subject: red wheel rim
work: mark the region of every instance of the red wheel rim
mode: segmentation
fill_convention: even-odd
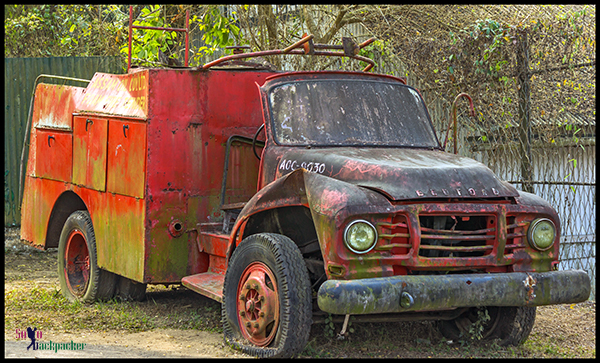
[[[272,272],[266,265],[260,262],[254,262],[246,268],[239,281],[237,291],[237,310],[239,326],[243,336],[254,345],[259,346],[266,346],[271,343],[276,334],[279,320],[279,299],[277,285],[276,281]]]
[[[89,254],[85,237],[81,231],[76,229],[69,234],[66,245],[64,255],[65,264],[64,268],[65,278],[68,288],[73,295],[80,297],[84,295],[89,281],[89,273],[90,269]]]

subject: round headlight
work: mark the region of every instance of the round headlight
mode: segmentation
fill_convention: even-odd
[[[368,252],[374,247],[377,240],[377,232],[374,226],[366,220],[356,220],[349,224],[346,229],[344,235],[344,240],[347,247],[353,252],[360,254]]]
[[[528,238],[532,246],[537,249],[543,251],[549,249],[553,245],[556,235],[556,229],[554,223],[548,219],[543,218],[534,220],[529,227]]]

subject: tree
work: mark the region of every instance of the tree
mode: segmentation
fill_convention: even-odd
[[[315,43],[330,44],[338,37],[342,28],[346,25],[360,23],[368,19],[373,12],[374,6],[370,5],[237,5],[236,10],[236,15],[241,31],[243,41],[250,45],[253,50],[261,51],[271,49],[281,49],[297,41],[305,34],[313,34]],[[296,69],[302,69],[318,67],[323,68],[332,60],[308,58],[304,60],[295,59],[287,61]],[[269,57],[269,61],[277,67],[282,69],[282,57]]]
[[[118,45],[123,41],[123,23],[125,16],[122,6],[109,5],[5,5],[5,57],[28,57],[73,56],[117,55],[119,51]]]
[[[5,5],[5,57],[93,56],[127,56],[128,44],[129,7],[125,5]],[[194,55],[193,62],[199,63],[204,55],[210,55],[217,49],[239,42],[239,30],[232,15],[224,15],[223,8],[215,5],[137,5],[132,7],[135,25],[174,27],[184,28],[185,11],[190,10],[190,28],[192,32],[201,33],[199,37],[203,43],[196,49],[192,49]],[[180,33],[149,30],[133,32],[134,43],[133,48],[134,57],[142,58],[146,61],[153,62],[158,61],[158,48],[177,59],[183,43],[183,38]]]
[[[136,6],[133,11],[134,25],[156,27],[185,28],[185,15],[188,10],[190,14],[189,27],[191,35],[199,34],[195,37],[201,41],[200,47],[191,47],[192,56],[190,62],[191,67],[199,65],[205,57],[213,54],[216,50],[239,42],[239,30],[232,15],[227,15],[227,11],[220,6],[214,5],[149,5],[145,6]],[[179,32],[146,29],[142,31],[133,30],[132,57],[143,63],[155,64],[158,60],[159,50],[172,58],[179,59],[179,63],[183,63],[185,47],[183,34]],[[129,50],[128,44],[124,42],[121,46],[121,53],[127,56]]]

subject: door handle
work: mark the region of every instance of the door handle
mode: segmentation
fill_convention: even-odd
[[[123,133],[125,138],[127,138],[126,130],[130,129],[129,128],[129,126],[128,125],[124,125],[123,128]]]
[[[51,135],[49,135],[48,138],[47,143],[48,141],[48,147],[51,147],[50,142],[51,139],[55,140],[55,137]]]
[[[86,121],[86,125],[85,130],[88,131],[88,125],[91,124],[93,125],[93,121],[91,119],[87,119]]]

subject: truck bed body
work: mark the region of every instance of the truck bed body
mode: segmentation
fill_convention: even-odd
[[[222,220],[221,204],[244,202],[256,193],[259,163],[248,143],[231,142],[227,177],[223,201],[221,194],[227,140],[234,135],[252,138],[263,120],[258,87],[273,72],[225,70],[132,69],[129,74],[119,75],[97,73],[86,88],[43,84],[37,86],[32,120],[30,149],[23,197],[22,239],[40,248],[57,247],[61,230],[49,228],[53,219],[67,219],[65,213],[76,205],[90,212],[97,241],[98,265],[102,268],[133,280],[145,283],[177,283],[185,276],[208,271],[210,264],[224,265],[224,250],[217,245],[203,246],[198,236],[200,229],[218,231],[216,222]]]

